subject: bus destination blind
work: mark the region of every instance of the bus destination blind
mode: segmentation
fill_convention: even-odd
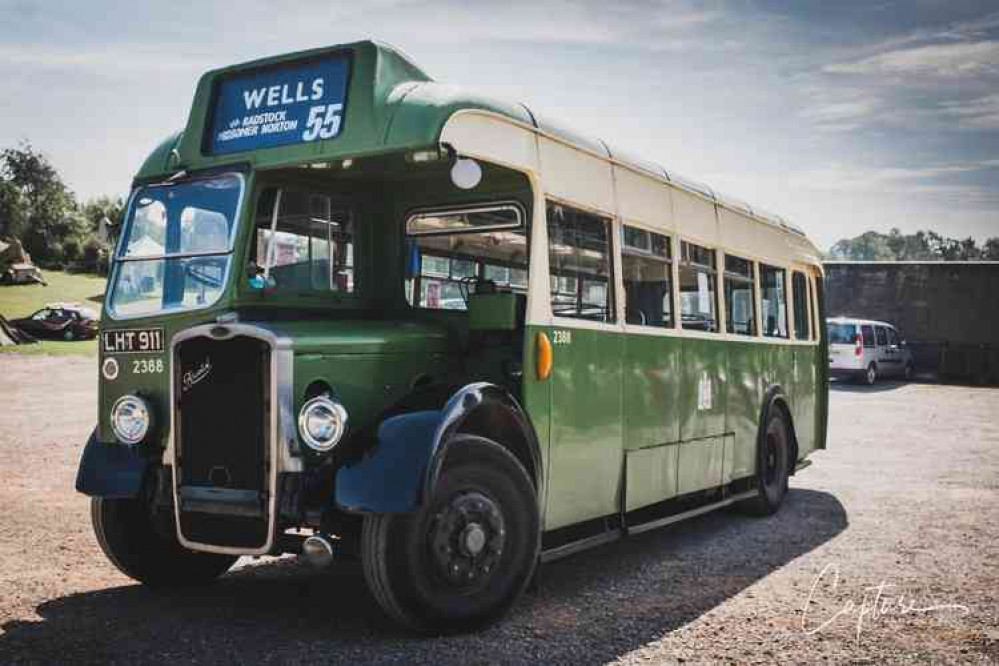
[[[209,132],[208,149],[210,154],[224,154],[336,138],[342,126],[350,59],[340,54],[296,64],[242,73],[226,78],[217,86]]]

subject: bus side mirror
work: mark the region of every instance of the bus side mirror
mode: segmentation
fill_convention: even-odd
[[[468,327],[470,331],[516,331],[518,320],[518,295],[511,292],[498,292],[481,294],[473,293],[468,296],[468,304],[469,322]]]

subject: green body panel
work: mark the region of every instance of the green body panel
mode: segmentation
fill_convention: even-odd
[[[624,445],[627,450],[643,449],[680,442],[680,416],[681,412],[680,383],[677,379],[680,369],[683,342],[681,338],[633,334],[625,336],[623,381],[624,401]]]
[[[426,322],[334,319],[322,321],[302,321],[273,323],[266,325],[280,337],[291,339],[296,354],[408,354],[427,355],[445,351],[448,335],[445,327]]]
[[[294,371],[294,393],[296,397],[294,413],[298,413],[304,401],[307,389],[316,381],[328,384],[336,397],[345,407],[350,417],[350,427],[355,430],[372,424],[376,416],[388,406],[397,402],[409,393],[415,381],[425,377],[441,377],[447,372],[447,359],[443,354],[403,353],[361,354],[310,354],[296,355]]]
[[[729,343],[685,337],[682,342],[681,367],[678,376],[680,383],[680,430],[678,495],[720,485],[722,481],[724,458],[724,442],[727,395],[727,360]]]
[[[517,323],[517,297],[512,293],[471,295],[468,302],[469,330],[484,331],[511,331],[516,329]]]
[[[536,379],[525,385],[525,405],[541,435],[545,422],[550,422],[548,489],[545,526],[548,530],[619,512],[623,495],[626,512],[681,495],[726,484],[755,475],[757,436],[764,397],[769,387],[780,386],[793,418],[801,460],[814,448],[814,434],[819,430],[816,408],[819,347],[756,341],[719,340],[665,335],[647,335],[577,329],[530,327],[530,338],[538,331],[570,331],[570,344],[555,344],[550,395]],[[533,358],[529,353],[524,367],[532,368]]]
[[[544,333],[551,340],[551,330],[547,327],[526,326],[525,330],[522,361],[523,374],[521,389],[521,404],[531,420],[539,443],[542,465],[544,472],[544,494],[538,497],[543,525],[546,512],[548,489],[548,473],[551,467],[550,443],[552,383],[550,379],[538,379],[537,372],[538,343],[537,339],[538,333]]]
[[[763,399],[766,388],[765,368],[770,354],[771,345],[748,342],[735,342],[730,345],[727,392],[726,432],[733,434],[734,443],[726,470],[729,474],[729,480],[745,477],[755,472],[756,438]]]
[[[571,343],[560,342],[561,335],[570,330],[557,327],[548,333],[553,344],[553,355],[549,476],[545,528],[553,529],[586,519],[616,513],[619,507],[623,457],[622,378],[624,335],[577,328],[571,329]]]

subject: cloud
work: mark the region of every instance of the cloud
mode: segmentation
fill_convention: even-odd
[[[945,117],[954,119],[960,127],[973,129],[992,130],[999,130],[999,93],[964,101],[948,101],[940,103],[940,111]]]
[[[942,164],[914,167],[867,167],[845,164],[832,164],[795,173],[787,180],[787,186],[802,191],[835,192],[853,195],[871,194],[875,195],[917,197],[921,200],[956,203],[965,206],[981,206],[994,207],[999,205],[999,190],[979,184],[964,182],[963,176],[967,176],[999,166],[999,159],[961,163]]]
[[[831,90],[821,87],[815,87],[804,93],[810,100],[798,115],[825,131],[834,132],[851,131],[863,126],[867,119],[879,113],[885,106],[884,101],[875,95],[861,89],[839,89]]]
[[[888,51],[853,62],[831,64],[822,68],[824,72],[832,74],[921,76],[946,77],[975,77],[999,73],[999,41],[979,41],[944,44],[934,44]]]
[[[157,70],[185,70],[203,67],[204,58],[189,52],[180,54],[169,44],[158,48],[154,45],[118,44],[73,49],[45,48],[28,48],[18,45],[0,45],[0,68],[86,69],[102,72],[132,70],[146,73]]]

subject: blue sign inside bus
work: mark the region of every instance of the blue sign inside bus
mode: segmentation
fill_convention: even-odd
[[[207,144],[209,154],[224,154],[335,138],[340,132],[343,122],[350,59],[342,53],[301,63],[239,74],[222,80],[217,88]]]

